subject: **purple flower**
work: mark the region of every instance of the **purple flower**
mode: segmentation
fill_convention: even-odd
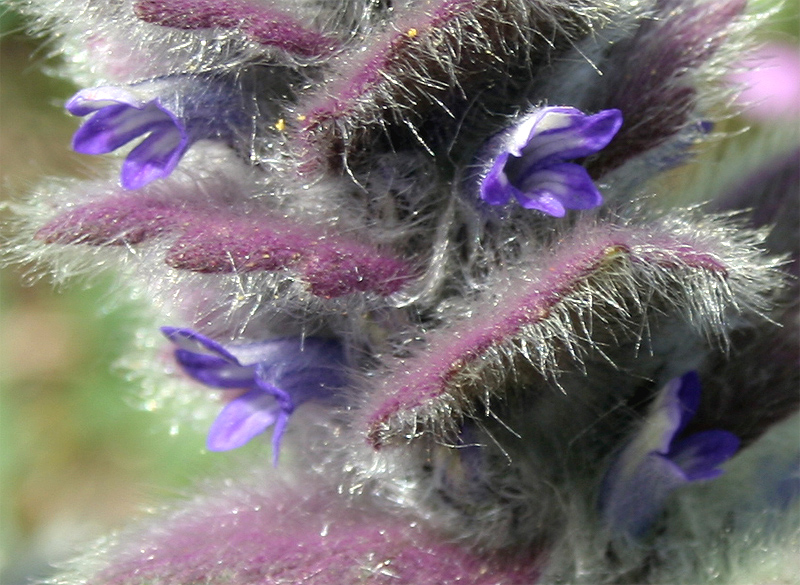
[[[138,84],[129,88],[106,86],[81,90],[67,102],[66,109],[75,116],[91,115],[75,133],[72,145],[76,152],[95,155],[109,153],[140,137],[145,137],[143,141],[131,150],[122,165],[121,182],[126,189],[139,189],[153,181],[170,175],[192,143],[204,138],[230,139],[232,127],[241,124],[231,118],[232,114],[241,118],[237,108],[225,98],[231,94],[227,84],[206,80],[196,92],[187,91],[188,81],[163,79]],[[180,92],[186,92],[185,96],[177,98]]]
[[[342,346],[335,340],[311,337],[279,338],[248,344],[224,346],[190,329],[163,327],[162,332],[176,345],[175,358],[189,376],[210,387],[224,389],[239,389],[247,391],[226,405],[212,425],[207,440],[208,450],[221,451],[238,448],[273,425],[273,463],[277,463],[280,445],[289,417],[297,406],[309,400],[327,400],[344,382],[342,366],[344,362]]]
[[[609,526],[616,531],[635,537],[643,534],[658,516],[668,495],[676,489],[690,482],[713,479],[724,472],[717,467],[737,453],[741,441],[732,433],[721,430],[703,431],[684,437],[680,433],[696,413],[700,400],[700,382],[696,372],[689,372],[680,377],[673,379],[661,390],[641,428],[617,457],[604,478],[600,500],[602,513]]]
[[[480,195],[483,200],[493,205],[504,205],[514,196],[525,209],[537,209],[555,217],[563,217],[568,209],[589,209],[602,204],[602,197],[585,168],[578,164],[567,161],[596,153],[609,143],[622,124],[622,113],[615,109],[605,110],[591,116],[571,107],[542,107],[524,116],[518,122],[498,136],[490,147],[495,153],[491,166],[481,182]]]

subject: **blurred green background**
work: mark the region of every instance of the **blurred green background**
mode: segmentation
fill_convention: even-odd
[[[114,365],[126,347],[135,308],[108,299],[108,282],[79,283],[56,292],[47,280],[34,281],[24,265],[0,270],[0,584],[19,585],[51,573],[50,563],[70,557],[76,548],[118,526],[148,504],[177,494],[210,465],[205,456],[203,435],[188,429],[170,436],[168,414],[136,409],[136,389]],[[88,173],[93,159],[69,151],[70,138],[79,121],[64,114],[63,103],[77,88],[44,75],[43,69],[52,64],[40,42],[25,36],[23,19],[0,5],[2,30],[0,41],[0,184],[3,202],[21,196],[43,176]]]
[[[0,270],[0,584],[17,585],[51,574],[50,564],[68,557],[80,545],[121,525],[144,506],[176,494],[210,469],[214,460],[203,451],[204,437],[190,428],[176,435],[169,434],[169,413],[147,412],[136,407],[136,388],[114,364],[125,350],[135,308],[107,301],[108,283],[102,280],[55,291],[47,281],[32,282],[24,266]],[[24,20],[0,3],[0,182],[3,201],[19,197],[43,176],[90,173],[92,158],[71,153],[68,141],[79,122],[63,113],[63,103],[77,88],[46,76],[42,71],[52,64],[40,41],[24,35]],[[799,26],[797,2],[789,2],[763,26],[763,36],[797,44]],[[727,123],[732,131],[761,121],[732,120]],[[706,162],[720,156],[724,144],[702,154]],[[775,1],[755,2],[757,8],[775,8]],[[670,179],[679,185],[685,174]],[[737,135],[730,140],[748,140]]]

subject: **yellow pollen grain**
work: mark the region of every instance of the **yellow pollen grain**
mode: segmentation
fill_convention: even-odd
[[[410,38],[415,38],[418,34],[418,30],[415,28],[411,28],[406,31],[406,35]]]
[[[297,120],[300,121],[304,121],[308,118],[306,117],[308,116],[300,114],[298,115],[297,116]]]
[[[286,126],[285,120],[283,118],[279,118],[275,124],[275,128],[280,132],[282,132],[285,130]]]

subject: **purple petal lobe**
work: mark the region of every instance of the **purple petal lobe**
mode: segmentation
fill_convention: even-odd
[[[275,424],[272,437],[273,461],[272,459],[273,467],[277,467],[279,459],[281,442],[288,423],[289,416],[286,412],[282,411],[278,414]]]
[[[176,167],[188,147],[188,138],[184,132],[172,125],[166,127],[162,126],[154,129],[150,136],[132,150],[122,165],[121,180],[123,187],[133,190],[141,188],[153,181],[168,176]]]
[[[193,353],[186,350],[179,349],[175,350],[175,358],[187,374],[196,380],[210,387],[225,389],[240,388],[250,388],[253,384],[253,366],[241,366],[243,365],[212,356]]]
[[[519,203],[526,209],[536,209],[554,217],[562,217],[566,215],[566,208],[555,193],[551,190],[545,188],[526,193],[515,190],[515,195]]]
[[[271,396],[281,409],[287,414],[291,414],[295,407],[295,402],[289,392],[269,382],[265,377],[265,371],[266,367],[262,362],[254,367],[255,372],[254,383],[257,389],[265,395]],[[279,376],[275,376],[275,379],[279,379]]]
[[[280,416],[280,410],[275,407],[275,402],[272,397],[258,389],[253,390],[230,402],[221,412],[210,428],[207,440],[208,449],[214,451],[224,451],[241,447],[254,437],[262,433],[277,421]]]
[[[104,86],[81,90],[68,100],[65,106],[69,113],[76,116],[85,116],[110,106],[119,105],[127,105],[136,108],[140,108],[145,104],[132,93],[126,89],[112,86]]]
[[[584,157],[596,153],[607,145],[618,131],[622,123],[621,113],[617,110],[606,110],[589,117],[575,108],[547,108],[545,113],[531,130],[525,144],[515,156],[520,157],[529,164],[541,165]]]
[[[85,122],[76,132],[73,138],[73,149],[77,152],[85,154],[105,154],[113,151],[139,136],[158,128],[160,123],[171,120],[168,116],[156,108],[148,108],[143,110],[124,105],[113,105],[100,110]]]
[[[687,481],[694,481],[713,478],[723,473],[717,467],[729,459],[739,450],[740,440],[730,432],[719,430],[711,430],[694,434],[673,444],[668,455],[673,462],[680,467],[685,476]]]
[[[138,189],[155,180],[170,175],[189,146],[189,138],[186,130],[178,119],[155,100],[141,106],[128,103],[116,103],[107,97],[107,92],[103,92],[104,99],[88,100],[77,96],[67,104],[73,113],[90,113],[93,109],[99,108],[76,132],[73,138],[73,150],[85,154],[103,154],[111,152],[139,137],[149,134],[144,141],[131,151],[123,164],[121,176],[123,188]]]
[[[480,188],[480,195],[483,200],[492,205],[504,205],[509,201],[512,192],[508,178],[505,173],[504,168],[511,154],[505,151],[499,155],[486,176],[481,183]]]
[[[165,327],[161,330],[178,347],[175,351],[175,358],[189,376],[208,386],[225,389],[238,388],[248,389],[253,387],[254,367],[241,364],[233,354],[216,342],[191,330]]]
[[[217,354],[230,361],[237,362],[237,358],[223,346],[215,341],[205,336],[190,329],[164,326],[160,329],[166,337],[180,348],[190,351]]]
[[[676,435],[682,431],[688,423],[695,415],[700,405],[701,387],[699,376],[696,371],[690,371],[680,377],[673,387],[675,395],[673,399],[678,409],[680,419],[675,432]]]
[[[520,189],[515,191],[515,195],[522,206],[528,208],[535,208],[560,217],[564,215],[564,209],[589,209],[600,205],[603,201],[602,196],[594,184],[585,168],[579,165],[571,163],[559,163],[531,172],[520,180]],[[547,211],[546,206],[553,206],[554,210],[561,213]],[[541,199],[541,206],[534,203]]]

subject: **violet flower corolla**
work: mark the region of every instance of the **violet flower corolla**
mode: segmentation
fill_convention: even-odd
[[[622,113],[615,109],[604,110],[594,115],[588,115],[573,107],[541,107],[522,117],[518,122],[495,138],[489,148],[497,153],[480,186],[480,197],[491,205],[504,205],[513,197],[525,208],[538,210],[555,217],[563,217],[568,209],[591,209],[602,204],[603,198],[586,169],[579,164],[569,161],[597,153],[609,143],[622,125]]]
[[[184,86],[193,84],[185,80],[160,79],[137,84],[127,87],[104,86],[80,90],[66,104],[66,109],[73,115],[82,117],[91,115],[74,134],[72,146],[77,153],[96,155],[109,153],[140,137],[146,137],[127,154],[121,170],[121,183],[124,188],[132,190],[140,189],[153,181],[169,176],[192,144],[202,139],[231,140],[234,128],[246,123],[246,117],[230,104],[234,94],[227,83],[205,80],[192,92]]]
[[[740,441],[734,434],[723,430],[708,430],[682,437],[681,432],[695,415],[700,402],[701,388],[698,373],[691,371],[667,383],[656,398],[644,423],[616,458],[604,478],[601,490],[600,505],[605,521],[614,532],[635,538],[643,536],[661,512],[669,494],[687,483],[712,479],[724,473],[719,467],[739,450]]]
[[[239,389],[247,392],[228,402],[210,428],[207,440],[208,450],[223,451],[240,447],[273,425],[273,463],[277,464],[281,441],[290,416],[298,405],[311,400],[330,401],[345,381],[343,371],[344,357],[341,345],[337,340],[314,337],[276,338],[254,343],[225,346],[195,331],[185,328],[161,327],[162,332],[178,347],[174,351],[176,360],[188,375],[207,386],[222,389]]]

